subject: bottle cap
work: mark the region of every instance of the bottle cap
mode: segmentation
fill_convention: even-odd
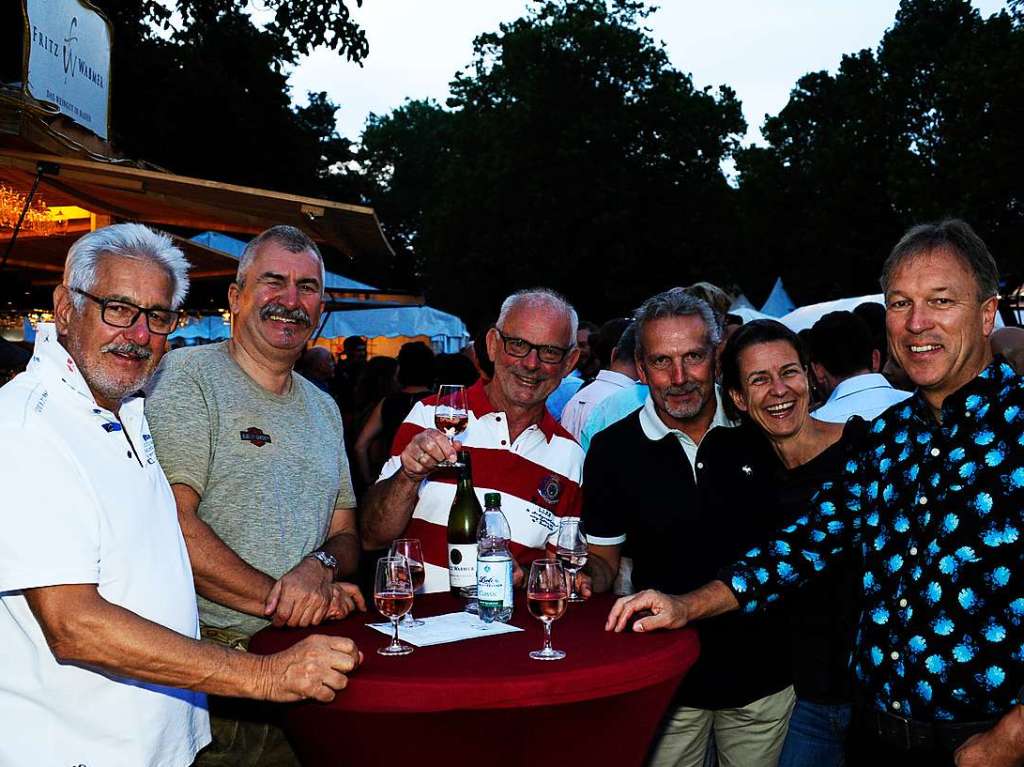
[[[501,495],[497,492],[489,492],[484,495],[485,507],[489,508],[501,506]]]

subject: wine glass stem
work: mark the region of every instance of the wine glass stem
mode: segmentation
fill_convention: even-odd
[[[569,566],[565,568],[568,572],[569,576],[570,593],[568,599],[573,600],[580,598],[577,592],[577,575],[579,567]]]
[[[392,647],[400,647],[399,634],[399,623],[401,619],[397,617],[391,618],[393,625],[393,632]]]
[[[550,619],[543,622],[544,628],[544,652],[548,653],[553,652],[551,632],[552,622]]]

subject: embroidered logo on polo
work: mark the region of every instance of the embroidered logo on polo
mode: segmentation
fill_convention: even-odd
[[[257,447],[261,447],[272,442],[271,436],[257,427],[250,427],[245,430],[240,432],[240,437],[242,441],[248,441]]]
[[[559,478],[553,475],[547,475],[542,480],[537,489],[537,494],[541,501],[547,505],[552,506],[558,503],[562,490]]]

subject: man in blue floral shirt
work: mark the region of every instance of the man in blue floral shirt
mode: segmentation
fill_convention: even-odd
[[[852,547],[861,553],[863,606],[853,657],[871,763],[1001,767],[1024,764],[1024,529],[1024,379],[999,357],[993,358],[988,339],[995,320],[998,277],[995,262],[978,236],[962,221],[951,220],[911,229],[895,247],[883,268],[887,329],[892,354],[917,386],[916,396],[888,409],[872,422],[868,442],[834,482],[825,482],[808,512],[720,573],[720,579],[681,597],[648,591],[618,601],[609,616],[607,628],[622,631],[635,611],[651,610],[654,614],[635,623],[634,631],[679,627],[693,620],[740,608],[751,612],[778,599],[785,591],[828,568],[839,552]]]

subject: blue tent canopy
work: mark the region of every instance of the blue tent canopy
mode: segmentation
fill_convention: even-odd
[[[458,317],[427,306],[403,306],[399,307],[360,309],[332,313],[326,317],[320,338],[337,338],[355,335],[390,338],[428,336],[436,350],[448,353],[460,351],[470,338],[465,325]],[[200,337],[214,340],[226,338],[230,335],[228,326],[217,316],[192,323],[172,333],[170,338],[191,338]],[[240,259],[246,242],[211,230],[190,238],[197,243]],[[328,271],[325,275],[326,288],[340,290],[377,290],[374,287]],[[204,330],[218,335],[204,335]]]
[[[796,306],[786,291],[783,285],[782,278],[778,277],[769,296],[760,310],[762,313],[776,318],[781,317],[793,311]]]

